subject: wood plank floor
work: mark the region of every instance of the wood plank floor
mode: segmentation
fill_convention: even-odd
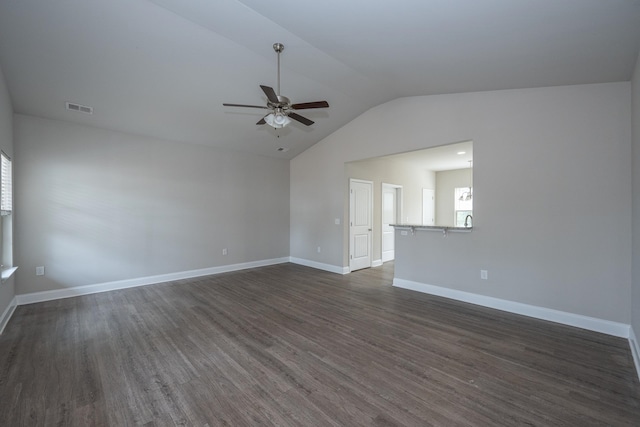
[[[18,307],[0,340],[0,426],[108,425],[287,426],[530,426],[640,426],[640,386],[626,340],[391,287],[392,264],[343,276],[290,264],[262,268]]]

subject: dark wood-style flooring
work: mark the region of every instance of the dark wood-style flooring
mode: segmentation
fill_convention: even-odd
[[[291,264],[282,265],[22,306],[18,307],[0,340],[0,426],[104,426],[162,425],[233,426],[273,425],[284,426],[530,426],[640,426],[640,386],[626,340],[391,287],[392,266],[369,269],[342,276]]]

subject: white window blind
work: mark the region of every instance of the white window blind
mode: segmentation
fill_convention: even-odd
[[[4,152],[0,152],[1,163],[0,180],[0,210],[2,211],[2,215],[10,214],[12,210],[12,165],[11,160]]]

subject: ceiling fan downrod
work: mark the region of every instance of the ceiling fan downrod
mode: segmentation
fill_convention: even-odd
[[[280,96],[281,91],[280,90],[280,54],[284,49],[284,45],[281,43],[274,43],[273,46],[274,51],[277,53],[277,96]]]

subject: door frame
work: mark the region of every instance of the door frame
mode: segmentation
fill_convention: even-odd
[[[382,182],[381,187],[381,202],[380,209],[381,213],[380,228],[380,248],[381,262],[383,263],[388,261],[395,260],[395,255],[387,259],[384,255],[384,232],[383,228],[384,224],[384,193],[385,189],[391,189],[395,190],[396,216],[396,224],[402,223],[403,186],[400,185]],[[395,243],[394,248],[395,250]]]
[[[369,200],[369,222],[371,225],[369,232],[368,246],[369,259],[370,263],[369,267],[371,267],[373,254],[372,253],[373,222],[374,190],[374,185],[373,181],[351,178],[349,180],[349,241],[348,245],[349,249],[349,272],[353,271],[353,249],[354,251],[353,243],[354,233],[353,218],[354,212],[353,205],[354,201],[353,194],[353,183],[355,182],[363,184],[369,184],[371,189],[371,196]]]
[[[435,201],[436,193],[435,189],[423,188],[422,191],[422,225],[435,225],[435,214],[436,216]],[[429,191],[432,192],[432,201],[431,206],[433,213],[433,224],[425,224],[425,191]]]

